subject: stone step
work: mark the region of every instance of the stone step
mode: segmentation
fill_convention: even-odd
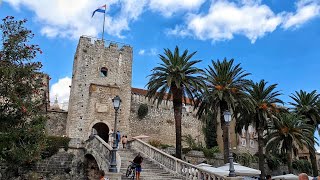
[[[142,170],[140,178],[142,180],[182,180],[182,178],[178,177],[175,175],[168,172],[160,166],[161,165],[156,164],[148,158],[146,157],[142,157],[144,158],[142,164]],[[120,171],[122,174],[122,179],[124,180],[128,180],[129,178],[125,176],[126,171],[128,166],[132,163],[128,162],[131,161],[135,158],[138,153],[132,150],[126,149],[127,150],[122,149],[118,151],[118,152],[121,158],[121,166]]]

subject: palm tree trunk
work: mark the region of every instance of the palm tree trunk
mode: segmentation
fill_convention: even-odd
[[[264,163],[265,165],[264,160],[264,145],[263,132],[263,128],[260,127],[257,129],[258,133],[258,148],[259,164],[259,170],[261,171],[260,178],[261,179],[265,179],[265,172]]]
[[[311,150],[313,149],[312,147],[308,147],[309,151],[309,154],[311,162],[313,175],[315,177],[319,176],[318,175],[318,170],[317,163],[315,155],[315,151]],[[313,141],[313,145],[314,147],[314,143]]]
[[[173,98],[174,116],[175,120],[176,138],[176,158],[182,159],[182,152],[181,135],[182,137],[181,128],[182,110],[182,90],[177,88],[178,87],[173,87],[172,90],[173,94]]]
[[[223,132],[223,136],[224,152],[224,163],[228,163],[229,161],[229,148],[230,142],[229,144],[229,139],[228,134],[229,136],[229,131],[228,127],[224,121],[223,123],[221,123],[222,128]],[[221,117],[222,118],[224,118],[223,114]]]
[[[221,102],[220,105],[220,116],[221,128],[223,132],[223,136],[224,158],[224,163],[228,163],[229,161],[229,148],[230,150],[229,144],[230,146],[229,137],[229,130],[224,119],[224,114],[223,116],[224,111],[228,110],[228,104],[225,102]]]
[[[288,163],[287,161],[288,165],[288,169],[289,173],[293,174],[291,173],[293,173],[292,160],[292,149],[290,146],[287,152]]]

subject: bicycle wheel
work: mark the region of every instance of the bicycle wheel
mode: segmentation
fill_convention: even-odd
[[[132,172],[132,168],[131,165],[129,165],[126,172],[126,177],[129,177]]]
[[[132,169],[132,174],[131,179],[134,180],[135,178],[136,172],[136,168]]]

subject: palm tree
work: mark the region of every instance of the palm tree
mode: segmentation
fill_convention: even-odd
[[[291,96],[290,96],[294,102],[290,102],[289,104],[295,107],[293,108],[294,112],[303,116],[307,119],[307,123],[314,126],[314,132],[320,123],[320,119],[319,104],[319,98],[320,96],[315,90],[309,93],[305,92],[307,91],[300,90],[299,92],[297,91]],[[315,142],[315,140],[313,140],[313,144],[309,147],[309,153],[312,166],[313,174],[314,177],[318,176],[317,164],[315,154],[315,150],[313,149]]]
[[[308,147],[312,146],[313,142],[313,126],[309,124],[304,120],[302,116],[292,113],[280,113],[275,119],[270,128],[270,134],[267,135],[266,152],[273,152],[287,155],[288,163],[288,167],[289,173],[293,173],[292,162],[292,154],[296,155],[299,149],[303,149],[304,147]]]
[[[188,98],[194,103],[195,98],[195,94],[203,85],[203,77],[200,75],[204,73],[201,69],[196,68],[194,65],[202,61],[199,60],[190,60],[196,52],[189,54],[187,49],[180,55],[177,45],[173,53],[168,49],[164,49],[164,55],[159,55],[160,59],[163,62],[157,67],[153,68],[152,73],[150,76],[150,79],[147,85],[148,90],[147,97],[154,98],[154,101],[157,100],[159,105],[164,99],[169,101],[172,97],[173,103],[174,112],[176,135],[176,157],[181,159],[181,152],[182,148],[181,143],[181,128],[182,108],[182,104]]]
[[[246,73],[240,66],[240,64],[234,65],[234,59],[228,60],[226,58],[222,61],[218,60],[216,61],[212,61],[212,66],[207,67],[205,77],[206,87],[200,98],[201,99],[198,111],[198,116],[202,117],[201,116],[209,112],[210,110],[219,116],[221,123],[221,127],[223,131],[224,153],[224,159],[225,163],[228,162],[229,150],[229,146],[228,127],[227,127],[223,116],[223,112],[229,110],[234,111],[236,106],[243,105],[245,104],[246,95],[245,90],[249,84],[250,80],[244,79],[251,73]]]
[[[265,179],[264,156],[264,141],[263,136],[265,128],[267,124],[268,119],[272,119],[274,114],[278,111],[277,106],[276,108],[276,103],[283,103],[284,102],[277,97],[280,95],[279,91],[274,90],[276,89],[277,84],[273,84],[269,86],[266,84],[268,83],[263,80],[262,80],[258,83],[254,83],[252,82],[251,86],[248,90],[249,95],[253,105],[254,109],[251,110],[251,114],[249,115],[251,122],[257,131],[258,135],[258,150],[259,164],[259,168],[261,171],[261,176],[260,174],[261,179]]]

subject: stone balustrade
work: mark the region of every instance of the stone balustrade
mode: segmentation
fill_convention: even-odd
[[[219,175],[199,168],[189,163],[183,161],[170,155],[165,153],[158,149],[138,139],[133,139],[135,140],[129,141],[129,147],[138,151],[145,155],[168,170],[172,173],[176,174],[185,178],[189,180],[219,180],[244,179],[241,177],[232,178],[228,177]]]
[[[95,159],[98,165],[99,169],[104,171],[108,173],[111,159],[111,153],[112,147],[101,138],[97,135],[95,135],[93,136],[87,140],[85,145],[86,153],[84,154],[91,154]],[[121,163],[121,159],[119,154],[117,153],[116,152],[117,171],[120,172]]]

